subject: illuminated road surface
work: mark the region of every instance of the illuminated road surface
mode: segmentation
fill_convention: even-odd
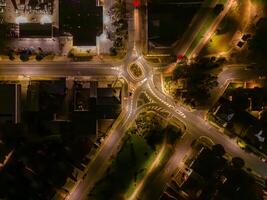
[[[76,63],[62,65],[53,63],[41,64],[0,64],[0,74],[7,75],[26,75],[77,76],[95,76],[115,75],[113,76],[123,75],[130,84],[134,85],[133,95],[124,103],[124,107],[120,116],[113,125],[95,157],[89,164],[87,170],[87,174],[83,179],[79,181],[70,193],[67,200],[84,200],[89,198],[87,196],[97,182],[103,177],[113,158],[118,151],[126,131],[134,120],[137,114],[137,101],[139,96],[142,91],[146,91],[150,98],[161,107],[167,110],[173,115],[173,119],[184,123],[187,129],[184,138],[179,142],[175,151],[166,165],[165,169],[156,176],[150,186],[152,186],[143,191],[142,190],[145,185],[145,180],[135,193],[137,197],[141,193],[143,199],[151,200],[152,199],[157,199],[177,167],[181,166],[181,162],[185,155],[191,149],[190,144],[194,139],[204,135],[209,137],[216,143],[222,144],[227,152],[234,156],[242,157],[245,161],[247,166],[263,176],[267,177],[267,168],[266,164],[262,162],[254,155],[245,152],[239,148],[235,141],[222,134],[203,119],[203,117],[194,112],[189,111],[181,105],[176,105],[172,98],[169,97],[157,89],[153,80],[153,69],[142,56],[139,42],[140,36],[140,17],[139,10],[134,10],[132,20],[128,19],[131,24],[129,26],[129,50],[124,60],[124,64],[121,68],[117,65],[93,63],[82,64]],[[126,71],[127,65],[137,59],[138,59],[145,70],[143,82],[134,82]],[[219,80],[220,84],[243,73],[242,77],[246,78],[246,73],[231,69],[222,73]],[[185,49],[189,46],[190,42],[186,40],[183,45]]]
[[[109,75],[118,76],[120,68],[118,64],[118,66],[114,66],[110,64],[93,64],[95,63],[89,64],[83,64],[85,63],[80,64],[76,63],[66,64],[62,63],[62,64],[58,63],[48,64],[38,64],[25,63],[21,64],[0,64],[0,76],[3,75],[17,75],[40,76],[64,76],[62,77],[69,76],[102,76]]]

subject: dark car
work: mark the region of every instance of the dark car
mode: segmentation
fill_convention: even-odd
[[[251,66],[247,66],[246,65],[245,70],[251,70],[255,69],[255,66],[249,65]]]

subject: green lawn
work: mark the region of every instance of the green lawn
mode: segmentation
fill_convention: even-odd
[[[155,161],[157,156],[160,156],[158,161],[160,166],[163,166],[168,159],[175,144],[181,136],[181,130],[173,125],[167,124],[165,120],[152,112],[142,113],[137,117],[134,124],[128,131],[127,137],[119,153],[112,163],[104,178],[98,183],[90,194],[90,199],[97,200],[120,200],[129,197],[135,190],[138,184],[146,174],[151,165]],[[167,145],[163,153],[159,154],[163,146],[165,140]]]
[[[101,200],[107,200],[105,199],[113,200],[117,200],[123,197],[124,193],[130,188],[134,189],[135,183],[143,177],[145,171],[147,166],[151,163],[156,155],[156,153],[152,150],[143,137],[136,135],[130,135],[123,146],[117,157],[113,162],[107,176],[96,186],[92,193],[94,199]]]
[[[190,47],[187,51],[185,55],[188,56],[190,55],[194,48],[198,45],[199,41],[203,38],[213,23],[216,18],[217,18],[218,14],[215,13],[213,9],[211,9],[208,11],[208,15],[206,17],[205,22],[202,26],[198,32],[198,33]],[[226,0],[219,0],[218,4],[224,4],[228,1]],[[217,45],[216,48],[220,47],[220,45]],[[224,48],[223,46],[223,50],[227,50]]]
[[[210,13],[206,16],[205,22],[201,27],[192,43],[189,49],[187,50],[186,55],[187,56],[191,54],[192,50],[196,47],[199,42],[203,37],[206,33],[214,21],[216,17],[216,16],[212,9],[208,12]]]
[[[252,0],[252,3],[254,3],[261,6],[267,5],[267,1],[265,0]]]

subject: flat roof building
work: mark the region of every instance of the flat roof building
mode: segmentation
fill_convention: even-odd
[[[90,86],[88,87],[84,84],[77,84],[74,91],[74,111],[79,111],[93,113],[97,118],[98,119],[116,119],[120,113],[121,111],[121,88],[98,88],[97,82],[90,82]]]
[[[75,0],[77,1],[69,0],[60,0],[59,5],[59,23],[61,32],[70,32],[73,36],[73,46],[96,46],[96,37],[102,33],[103,29],[103,8],[97,5],[96,0]]]
[[[182,37],[192,20],[194,16],[200,8],[204,0],[152,0],[148,2],[148,9],[147,13],[148,17],[148,34],[149,48],[150,50],[155,48],[162,47],[168,48],[172,46],[178,39]],[[163,51],[163,49],[160,50]]]
[[[52,28],[53,28],[51,23],[44,24],[36,23],[21,23],[23,24],[19,24],[19,37],[22,38],[48,38],[52,37],[52,32],[53,34]]]

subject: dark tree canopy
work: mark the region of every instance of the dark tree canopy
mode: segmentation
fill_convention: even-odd
[[[165,130],[165,131],[167,135],[167,137],[168,143],[174,145],[181,136],[182,135],[181,131],[182,130],[177,128],[177,127],[170,125],[168,125]]]
[[[223,146],[220,144],[216,144],[212,146],[212,150],[215,155],[219,157],[221,157],[225,154],[225,150]]]
[[[257,57],[264,58],[266,55],[267,57],[267,36],[266,38],[267,33],[267,29],[266,22],[267,24],[267,19],[262,19],[259,24],[258,24],[256,29],[256,33],[251,40],[248,41],[249,49],[250,49],[252,54]]]
[[[217,78],[216,76],[212,75],[205,70],[203,70],[207,67],[202,62],[196,63],[195,63],[191,65],[179,66],[178,65],[173,74],[173,80],[184,79],[186,80],[186,92],[182,92],[182,97],[184,98],[186,103],[193,105],[200,105],[204,104],[207,99],[210,95],[210,90],[211,90],[218,85]],[[179,97],[181,94],[181,90],[177,90],[176,96]]]
[[[232,159],[232,163],[235,168],[240,169],[244,167],[245,165],[245,163],[243,159],[239,157],[235,157]]]

